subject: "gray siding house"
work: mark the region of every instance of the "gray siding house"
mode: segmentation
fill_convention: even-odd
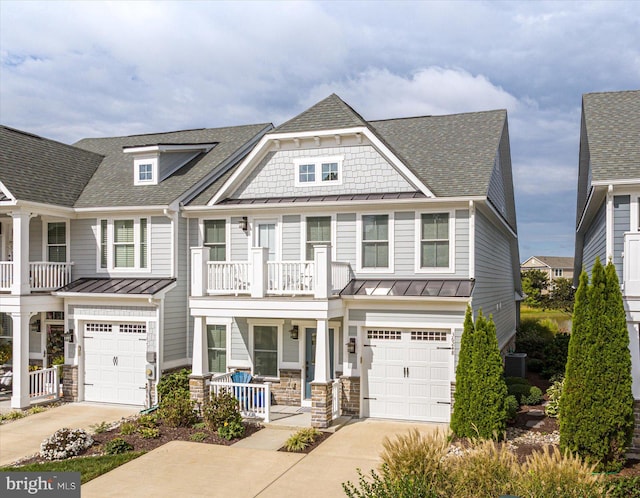
[[[247,154],[264,133],[272,128],[269,123],[245,126],[85,140],[69,146],[6,127],[0,127],[0,343],[11,344],[13,386],[12,407],[23,408],[36,398],[59,395],[52,362],[64,361],[64,395],[68,399],[146,405],[154,402],[156,381],[165,370],[191,364],[190,320],[188,310],[188,248],[179,242],[189,240],[188,222],[178,214],[182,203],[188,201],[220,176],[224,176]],[[40,372],[28,372],[29,363],[44,366]]]
[[[583,95],[579,165],[576,230],[575,274],[574,281],[576,285],[580,273],[583,269],[590,273],[597,256],[605,265],[610,259],[615,264],[621,286],[627,318],[632,364],[633,392],[635,403],[636,427],[632,451],[640,453],[640,213],[640,90],[587,94]]]
[[[191,270],[190,313],[194,320],[192,394],[199,398],[233,370],[249,372],[257,382],[269,383],[271,396],[276,404],[311,407],[313,426],[325,427],[338,412],[354,416],[449,422],[455,371],[466,306],[494,317],[500,349],[505,353],[513,347],[521,295],[517,230],[506,110],[368,122],[337,96],[332,95],[266,134],[239,165],[185,204],[182,214],[187,220]]]

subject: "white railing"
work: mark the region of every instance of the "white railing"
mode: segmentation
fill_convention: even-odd
[[[271,294],[296,294],[301,295],[306,294],[310,295],[314,293],[314,285],[313,278],[315,267],[314,261],[301,261],[283,262],[267,261],[268,281],[267,292]]]
[[[0,291],[10,291],[12,287],[13,283],[13,262],[9,261],[2,261],[0,264]]]
[[[55,290],[68,284],[71,279],[71,263],[39,262],[29,262],[30,285],[32,290]]]
[[[215,375],[210,379],[210,383],[227,383],[232,382],[232,376],[233,372],[229,372]]]
[[[248,418],[261,418],[266,423],[270,422],[271,386],[269,382],[262,384],[247,383],[217,382],[212,381],[210,385],[210,391],[212,395],[225,391],[231,392],[238,401],[240,411],[243,417]]]
[[[354,276],[349,263],[341,262],[332,262],[331,266],[332,280],[332,292],[338,292],[342,290]]]
[[[340,416],[340,404],[341,391],[340,387],[341,385],[340,380],[336,379],[332,385],[332,420],[334,420]]]
[[[237,294],[250,292],[250,276],[251,266],[249,262],[207,262],[207,289],[209,293],[235,293]]]
[[[49,398],[53,400],[58,399],[60,396],[59,366],[55,366],[50,368],[38,370],[29,373],[29,396],[31,400],[35,400],[45,398]]]
[[[636,232],[630,232],[624,234],[624,253],[623,266],[624,296],[640,296],[640,233]]]

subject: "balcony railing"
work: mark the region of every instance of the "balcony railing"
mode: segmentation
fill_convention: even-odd
[[[230,381],[213,378],[210,384],[210,393],[215,396],[224,391],[231,392],[238,401],[240,413],[244,418],[261,418],[266,423],[270,423],[271,393],[271,384],[268,382],[262,384],[250,383],[234,383]]]
[[[55,366],[53,367],[29,372],[29,396],[31,400],[45,399],[58,399],[60,396],[60,385],[59,366]]]
[[[71,280],[71,267],[74,263],[38,262],[29,262],[29,287],[31,291],[52,291],[68,284]],[[0,261],[0,291],[12,291],[16,276],[15,266],[14,262]]]
[[[268,277],[267,293],[277,295],[277,294],[292,295],[314,295],[314,281],[315,264],[313,261],[287,262],[282,262],[268,261],[267,266]]]
[[[624,234],[624,255],[623,266],[624,296],[640,296],[640,232],[630,232]]]
[[[251,268],[249,262],[209,262],[207,274],[207,288],[209,293],[224,294],[240,294],[249,292]]]

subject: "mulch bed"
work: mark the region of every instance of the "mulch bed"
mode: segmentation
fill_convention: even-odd
[[[308,454],[320,445],[324,441],[332,435],[332,433],[319,431],[320,433],[313,443],[309,444],[304,450],[298,451],[291,451],[287,450],[285,446],[281,447],[278,451],[283,452],[288,452],[302,454]]]

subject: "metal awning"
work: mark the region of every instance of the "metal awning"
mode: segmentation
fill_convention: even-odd
[[[231,204],[238,205],[257,204],[307,203],[314,202],[331,202],[377,200],[418,199],[427,198],[422,192],[398,192],[394,193],[371,193],[326,195],[304,196],[275,197],[271,198],[245,198],[241,199],[235,198],[227,198],[219,203],[224,205]]]
[[[466,298],[470,297],[474,285],[474,281],[469,279],[458,279],[454,280],[442,279],[405,279],[399,280],[393,279],[352,279],[339,294],[342,296],[392,296],[415,297],[443,297]]]
[[[80,278],[57,290],[53,294],[106,294],[128,296],[152,296],[164,290],[175,282],[177,279],[169,278]]]

